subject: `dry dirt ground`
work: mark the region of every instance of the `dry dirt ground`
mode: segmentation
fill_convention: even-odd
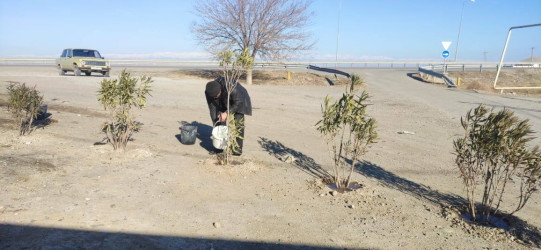
[[[115,152],[110,145],[102,145],[101,125],[107,118],[95,95],[102,77],[58,76],[54,67],[0,67],[0,147],[0,248],[141,248],[186,248],[209,249],[250,248],[265,249],[284,248],[461,249],[537,249],[541,244],[540,228],[541,224],[539,195],[535,195],[522,211],[505,220],[511,225],[508,230],[473,225],[461,219],[460,210],[465,194],[453,161],[452,140],[462,133],[458,117],[421,102],[413,102],[392,91],[384,91],[368,80],[364,88],[372,95],[369,113],[377,119],[379,138],[356,168],[353,177],[362,187],[349,193],[335,193],[320,181],[331,169],[326,146],[313,125],[321,118],[320,106],[326,95],[340,97],[344,86],[329,86],[329,82],[337,82],[333,75],[294,73],[291,81],[284,80],[284,71],[271,72],[267,80],[257,80],[255,85],[247,86],[253,102],[253,116],[247,117],[244,154],[234,166],[217,166],[211,153],[210,120],[203,93],[206,80],[199,74],[166,69],[128,69],[136,75],[149,74],[154,76],[153,91],[147,108],[137,112],[137,119],[144,125],[124,151]],[[35,85],[43,95],[53,122],[27,136],[19,137],[12,126],[5,106],[7,80]],[[199,135],[195,145],[183,145],[178,141],[179,123],[184,121],[197,123]],[[403,74],[405,83],[423,88],[424,83],[415,81]],[[414,135],[396,133],[403,130],[416,131]],[[392,75],[393,71],[381,71],[380,74]],[[116,78],[118,69],[110,75]]]
[[[541,68],[534,69],[505,69],[501,71],[498,79],[497,86],[504,87],[541,87]],[[500,90],[494,90],[494,80],[496,75],[496,71],[484,71],[482,72],[450,72],[449,76],[456,80],[458,76],[462,79],[460,89],[465,89],[496,93]],[[541,97],[541,89],[531,89],[529,90],[505,90],[505,92],[517,95],[521,95]]]
[[[494,81],[496,74],[496,70],[486,70],[482,72],[470,71],[463,72],[457,71],[448,72],[448,76],[457,84],[460,77],[460,84],[456,89],[471,90],[476,92],[496,94],[507,94],[517,96],[541,97],[541,89],[507,89],[502,92],[500,90],[494,89]],[[541,87],[541,68],[536,68],[534,69],[506,69],[502,70],[498,78],[497,87]],[[418,73],[412,73],[411,77],[420,81],[424,81],[419,75]]]

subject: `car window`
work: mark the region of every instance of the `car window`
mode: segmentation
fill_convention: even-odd
[[[67,55],[68,57],[72,57],[72,50],[70,49],[68,50],[67,51]]]
[[[66,48],[65,51],[64,49],[60,57],[66,57],[67,52]]]
[[[101,57],[98,52],[94,50],[90,50],[74,49],[73,52],[73,56],[76,57]]]

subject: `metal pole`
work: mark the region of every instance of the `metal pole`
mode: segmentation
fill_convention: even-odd
[[[446,58],[444,58],[443,71],[444,76],[446,73]]]
[[[338,57],[337,59],[338,53],[339,40],[340,28],[340,16],[341,12],[342,0],[340,0],[339,5],[338,19],[337,30],[337,34],[336,51],[336,62],[338,62]],[[337,67],[337,64],[335,64],[335,67]]]
[[[494,82],[493,88],[495,89],[496,88],[496,84],[498,79],[501,68],[503,64],[504,57],[508,44],[511,33],[513,28],[510,28],[508,32],[508,33],[504,47],[500,61],[500,62],[497,67],[497,71],[496,76]]]
[[[519,26],[511,27],[508,32],[508,33],[504,47],[500,61],[500,62],[497,67],[498,68],[494,82],[493,88],[496,89],[496,85],[503,62],[505,54],[509,40],[511,33],[513,29],[526,28],[532,27],[541,26],[541,23],[537,24],[535,24]]]
[[[456,63],[457,59],[458,51],[460,35],[461,31],[462,21],[463,17],[463,13],[466,1],[463,1],[463,4],[461,14],[459,25],[459,27],[457,39],[457,44],[456,44],[454,60]]]
[[[459,45],[459,42],[461,30],[462,22],[463,18],[463,14],[466,1],[467,0],[464,0],[461,12],[461,16],[459,25],[459,29],[457,38],[457,42],[455,52],[455,56],[454,60],[456,63],[457,59]],[[473,3],[476,1],[474,0],[469,0]]]

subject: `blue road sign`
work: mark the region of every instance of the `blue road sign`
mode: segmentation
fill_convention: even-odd
[[[443,58],[447,58],[449,55],[449,51],[446,50],[442,52],[442,56]]]

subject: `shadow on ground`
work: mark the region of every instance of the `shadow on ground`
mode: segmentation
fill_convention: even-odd
[[[468,202],[462,197],[452,194],[442,193],[425,185],[419,184],[401,177],[378,166],[364,160],[362,163],[355,166],[355,171],[367,177],[375,179],[382,185],[389,188],[394,189],[418,199],[430,202],[437,205],[448,206],[460,206]]]
[[[287,161],[288,157],[292,156],[291,160],[291,164],[295,166],[305,172],[315,177],[323,180],[327,180],[331,178],[331,174],[324,169],[323,170],[322,166],[316,163],[313,158],[307,156],[300,152],[290,148],[278,141],[273,141],[269,139],[260,136],[258,142],[261,147],[271,155],[282,161]]]
[[[420,77],[418,73],[407,73],[407,76],[418,81],[424,82],[427,83],[432,83],[427,81],[426,81],[422,78]]]
[[[0,224],[0,249],[46,249],[50,248],[59,249],[78,249],[82,248],[87,249],[334,249],[327,247],[274,243],[221,239],[199,238],[176,236],[155,235],[145,234],[106,232],[79,230],[47,227],[27,226],[7,224]]]
[[[330,78],[326,77],[325,78],[325,79],[330,86],[334,86],[335,84]]]
[[[187,121],[183,121],[179,123],[182,125],[189,125],[196,126],[197,128],[197,139],[199,139],[199,145],[210,153],[215,151],[213,150],[215,150],[212,144],[212,138],[211,140],[212,130],[213,129],[211,126],[195,121],[190,122],[192,123],[185,122]],[[181,134],[176,134],[175,136],[177,140],[181,143]]]
[[[367,177],[375,179],[383,186],[396,190],[413,197],[442,207],[451,206],[458,208],[465,212],[465,207],[467,203],[467,200],[460,196],[452,194],[439,192],[425,185],[419,184],[401,177],[382,168],[368,161],[363,161],[362,163],[355,166],[355,171]],[[537,247],[541,247],[541,231],[527,222],[513,215],[506,215],[505,219],[511,226],[509,233],[516,237]]]

